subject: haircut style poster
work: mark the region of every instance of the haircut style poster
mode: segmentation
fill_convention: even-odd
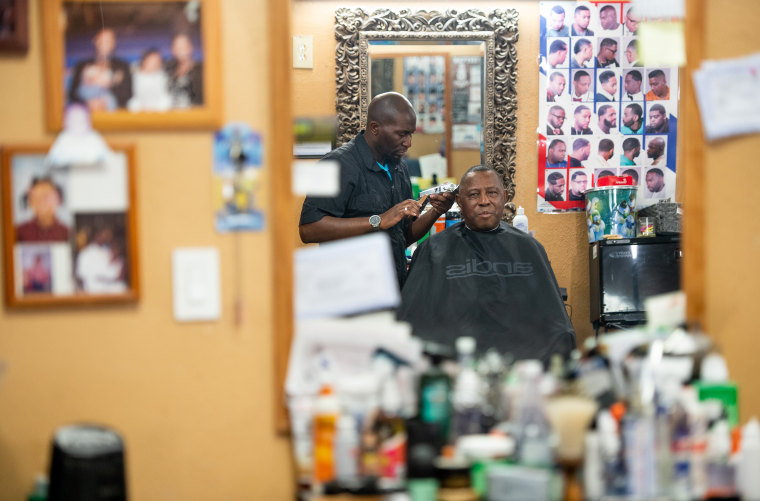
[[[606,176],[631,176],[638,189],[637,206],[642,208],[668,198],[675,199],[678,93],[678,67],[644,67],[638,57],[637,41],[640,18],[627,0],[606,2],[558,1],[540,3],[540,48],[537,211],[542,212],[584,211],[585,207],[584,190],[598,186],[599,180]]]

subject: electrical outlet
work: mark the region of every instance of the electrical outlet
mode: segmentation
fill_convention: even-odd
[[[293,35],[293,68],[305,68],[309,69],[313,68],[313,36],[309,35]]]

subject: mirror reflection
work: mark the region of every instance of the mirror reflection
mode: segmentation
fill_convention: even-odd
[[[421,111],[420,130],[415,134],[411,159],[420,161],[421,171],[427,168],[427,158],[437,161],[439,171],[457,180],[469,166],[483,163],[493,166],[502,179],[507,195],[505,219],[511,222],[515,208],[512,202],[515,192],[516,68],[517,10],[503,9],[486,12],[477,9],[437,11],[403,9],[399,11],[380,9],[370,13],[362,9],[339,8],[335,12],[336,74],[337,146],[350,141],[367,123],[367,107],[372,97],[389,86],[409,96]],[[420,92],[420,78],[424,79],[424,92]]]
[[[417,128],[411,148],[406,154],[410,175],[431,178],[435,174],[440,179],[449,176],[458,177],[457,166],[469,166],[483,163],[484,88],[485,42],[475,40],[447,40],[413,41],[371,40],[368,45],[370,98],[387,91],[397,91],[408,97],[417,112]]]

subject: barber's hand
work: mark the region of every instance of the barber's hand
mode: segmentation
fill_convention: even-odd
[[[414,220],[418,217],[421,211],[421,204],[417,201],[412,199],[408,199],[393,206],[381,216],[381,229],[387,229],[395,225],[400,221],[404,219]]]
[[[455,200],[455,195],[450,192],[445,192],[441,193],[436,193],[429,196],[430,203],[433,209],[439,215],[443,214],[449,211],[453,204]]]

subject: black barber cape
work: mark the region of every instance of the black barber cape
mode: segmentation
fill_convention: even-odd
[[[468,229],[462,221],[425,240],[414,253],[408,277],[402,291],[402,300],[398,313],[399,319],[410,322],[415,336],[454,347],[456,338],[462,336],[473,336],[477,341],[478,352],[482,352],[492,347],[503,353],[510,353],[517,359],[538,359],[547,364],[553,352],[566,356],[576,347],[574,331],[564,306],[556,280],[543,246],[531,236],[502,222],[498,228],[489,232],[475,232]]]

